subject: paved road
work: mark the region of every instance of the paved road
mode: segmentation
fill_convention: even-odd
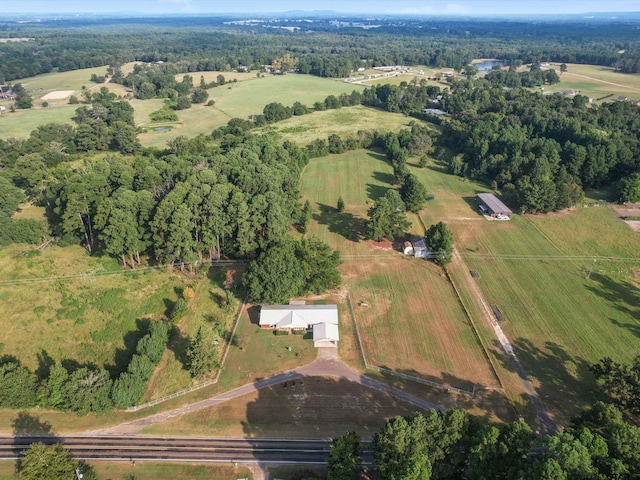
[[[298,379],[308,376],[324,376],[339,377],[388,394],[396,398],[410,403],[424,410],[441,408],[439,406],[363,375],[353,370],[338,359],[336,349],[320,349],[317,360],[304,366],[263,379],[254,382],[216,396],[165,412],[156,414],[101,430],[85,433],[89,435],[101,436],[108,435],[134,435],[145,427],[222,403],[265,388],[277,385],[284,382]]]

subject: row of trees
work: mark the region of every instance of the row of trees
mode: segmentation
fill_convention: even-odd
[[[589,410],[574,418],[568,428],[552,435],[538,435],[524,422],[515,422],[496,427],[460,410],[452,409],[444,413],[433,410],[390,419],[374,437],[369,449],[373,456],[373,469],[378,478],[389,480],[470,479],[487,480],[538,479],[559,480],[636,478],[640,473],[640,428],[625,422],[620,411],[610,404],[598,403]],[[328,464],[328,480],[356,480],[362,471],[361,446],[358,436],[353,431],[333,439]]]

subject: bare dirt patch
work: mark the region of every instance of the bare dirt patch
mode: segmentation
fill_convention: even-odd
[[[74,94],[75,90],[56,90],[58,91],[53,91],[48,93],[41,97],[42,100],[59,100],[67,98]]]

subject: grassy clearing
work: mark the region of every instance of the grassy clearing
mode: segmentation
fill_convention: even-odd
[[[289,119],[262,128],[257,131],[272,132],[277,134],[285,140],[289,140],[304,145],[308,144],[318,138],[326,138],[332,134],[338,134],[345,139],[361,130],[397,131],[407,126],[409,119],[401,114],[391,113],[362,106],[354,106],[331,110],[314,112],[303,116],[295,116]]]
[[[316,101],[321,101],[331,94],[349,93],[361,87],[337,81],[306,75],[291,75],[256,77],[209,89],[209,99],[215,101],[215,106],[194,105],[189,109],[178,112],[180,120],[170,132],[150,132],[139,135],[139,139],[144,146],[163,147],[169,139],[179,135],[194,136],[200,133],[209,134],[216,128],[227,123],[232,117],[246,118],[254,114],[261,114],[265,105],[272,102],[280,102],[290,107],[295,101],[300,101],[310,106]],[[134,108],[142,110],[136,113],[136,125],[147,125],[149,113],[161,107],[163,101],[155,99],[134,102]],[[199,76],[194,76],[195,85],[199,82]],[[220,72],[208,72],[216,75]],[[154,102],[144,106],[148,102]]]
[[[325,438],[339,435],[351,429],[368,439],[392,416],[410,414],[416,407],[382,393],[362,387],[358,384],[341,379],[321,377],[308,377],[295,383],[289,382],[261,390],[230,402],[172,419],[145,429],[144,434],[211,436],[239,436],[255,438],[283,437],[298,438]]]
[[[629,361],[637,351],[640,334],[638,300],[640,291],[630,275],[637,264],[599,261],[590,280],[586,280],[585,273],[591,267],[591,255],[635,257],[640,249],[640,238],[604,207],[583,208],[572,212],[526,217],[515,216],[510,222],[489,222],[477,213],[473,196],[484,187],[446,174],[435,164],[431,168],[413,170],[437,197],[422,214],[425,223],[429,224],[438,219],[446,220],[453,232],[457,247],[469,267],[480,274],[477,280],[490,304],[496,304],[506,319],[502,327],[516,348],[518,356],[535,380],[541,393],[549,405],[556,408],[559,415],[575,412],[593,400],[593,382],[587,370],[588,365],[607,355],[619,361]],[[589,256],[583,260],[554,260],[550,257],[564,256]],[[505,369],[509,369],[509,362],[502,358],[497,358]],[[526,259],[527,255],[549,257],[541,260]],[[523,256],[514,259],[507,255]]]
[[[470,391],[473,384],[491,387],[499,386],[449,282],[438,267],[421,259],[403,258],[398,253],[398,258],[381,259],[372,264],[367,261],[352,262],[344,267],[349,273],[349,288],[351,292],[365,350],[369,363]],[[369,307],[358,307],[361,302]]]
[[[192,77],[194,86],[199,86],[201,77],[204,77],[205,82],[208,83],[217,82],[217,78],[219,75],[223,75],[227,83],[234,80],[239,81],[251,80],[257,78],[257,72],[238,72],[234,71],[230,72],[216,71],[197,71],[195,72],[183,73],[175,75],[176,81],[181,81],[185,75],[189,75]]]
[[[0,127],[3,137],[8,138],[12,137],[19,138],[28,138],[30,133],[39,126],[49,123],[64,123],[73,124],[71,118],[74,116],[77,105],[67,105],[63,106],[43,108],[37,107],[27,110],[17,110],[13,112],[5,111],[0,117]]]
[[[90,257],[82,247],[48,248],[40,255],[32,257],[24,246],[17,245],[0,250],[0,276],[1,280],[30,279],[25,283],[0,285],[0,297],[5,305],[3,327],[5,339],[0,354],[16,356],[24,364],[35,371],[52,360],[66,360],[72,363],[83,364],[90,363],[108,368],[114,374],[125,368],[148,321],[162,317],[165,311],[177,297],[175,289],[182,284],[181,280],[156,271],[142,273],[123,271],[117,262],[108,257]],[[38,282],[39,278],[86,274],[88,278]]]
[[[301,180],[301,190],[304,197],[311,200],[315,212],[309,228],[309,235],[315,236],[330,244],[334,248],[339,248],[343,254],[369,254],[372,250],[371,244],[362,240],[364,221],[369,206],[366,202],[372,202],[384,195],[393,180],[393,170],[383,154],[365,150],[360,150],[311,160],[303,172]],[[337,211],[336,206],[339,195],[343,197],[345,204],[345,211],[341,213]]]

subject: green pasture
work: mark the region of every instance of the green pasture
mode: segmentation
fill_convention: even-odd
[[[421,214],[427,226],[437,220],[445,220],[452,229],[457,248],[469,267],[479,273],[478,281],[489,304],[496,305],[506,320],[501,325],[516,349],[517,354],[549,403],[565,414],[585,406],[593,397],[594,383],[586,367],[607,355],[619,361],[629,361],[638,352],[640,332],[640,291],[633,275],[640,262],[614,261],[602,258],[597,261],[590,279],[585,277],[592,264],[592,256],[635,258],[640,250],[640,237],[605,207],[580,208],[575,211],[523,217],[516,215],[508,222],[489,221],[477,213],[474,197],[476,193],[485,190],[481,185],[448,175],[435,163],[430,168],[413,170],[436,197]],[[503,365],[509,368],[509,363],[502,358]]]
[[[339,248],[343,254],[366,254],[372,251],[369,244],[363,240],[362,234],[369,206],[389,189],[393,180],[393,169],[383,154],[367,150],[359,150],[310,160],[301,177],[301,189],[304,199],[310,199],[314,211],[308,234],[315,236],[330,244],[334,248]],[[341,195],[345,203],[345,212],[337,212],[336,204]]]
[[[561,82],[557,84],[543,87],[545,92],[553,92],[570,89],[579,90],[581,94],[596,99],[610,94],[614,95],[602,101],[613,102],[617,96],[624,96],[634,100],[640,99],[640,74],[625,74],[608,67],[593,65],[567,64],[567,71],[560,75],[559,65],[554,64],[549,68],[554,68],[560,76]]]
[[[315,101],[323,101],[329,94],[337,95],[351,92],[362,87],[341,82],[308,75],[289,74],[291,75],[269,75],[260,78],[254,77],[245,81],[240,81],[209,89],[209,100],[215,100],[215,105],[211,107],[202,104],[194,105],[189,109],[178,111],[179,122],[172,124],[174,128],[166,132],[156,132],[148,131],[138,137],[144,146],[162,147],[172,138],[181,135],[192,137],[200,133],[209,134],[216,128],[225,124],[233,117],[248,119],[252,114],[261,114],[265,105],[274,102],[279,102],[286,106],[291,106],[295,101],[299,101],[311,107]],[[162,106],[162,101],[158,99],[138,101],[132,104],[136,110],[140,109],[140,113],[136,112],[136,124],[149,127],[149,114]],[[199,81],[194,75],[194,85]],[[221,72],[209,72],[216,75]]]
[[[326,139],[330,134],[336,134],[345,139],[356,134],[359,130],[370,131],[374,130],[383,131],[397,131],[408,126],[410,118],[401,114],[388,112],[363,106],[354,106],[315,112],[300,116],[295,116],[283,121],[261,128],[257,132],[273,132],[288,140],[304,145],[308,144],[318,138]]]
[[[37,107],[27,110],[18,110],[11,112],[7,109],[0,116],[0,129],[3,138],[28,138],[31,132],[39,126],[49,123],[64,123],[73,124],[72,118],[78,105],[67,105],[61,106],[43,108]]]

